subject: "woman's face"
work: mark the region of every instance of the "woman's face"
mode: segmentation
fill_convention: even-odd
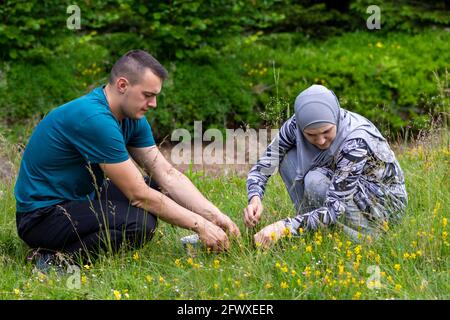
[[[327,124],[317,128],[308,128],[304,129],[303,133],[305,137],[310,143],[314,145],[318,148],[324,150],[329,148],[336,136],[336,125],[332,124]]]

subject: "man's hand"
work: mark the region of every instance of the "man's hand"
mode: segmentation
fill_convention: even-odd
[[[255,197],[252,197],[249,204],[244,210],[244,221],[246,226],[249,227],[254,227],[259,223],[263,209],[262,203],[260,198],[257,196],[253,196]]]
[[[204,244],[207,248],[211,248],[212,251],[215,252],[225,251],[229,249],[230,245],[228,238],[225,232],[219,227],[213,223],[205,219],[202,222],[203,224],[197,227],[196,231],[199,235],[200,239]]]
[[[290,229],[287,229],[283,220],[282,220],[267,226],[255,234],[254,238],[256,246],[261,246],[266,249],[271,245],[277,241],[283,234],[283,233],[287,232],[286,229],[288,230]]]
[[[223,229],[224,231],[237,237],[240,237],[241,234],[239,229],[235,223],[226,215],[220,212],[216,213],[212,219],[212,222]]]
[[[151,174],[161,188],[166,192],[168,196],[180,205],[192,211],[220,227],[229,234],[240,236],[240,231],[234,222],[203,196],[200,192],[186,176],[177,170],[166,160],[157,147],[147,148],[135,148],[129,147],[128,149],[133,158],[144,167],[147,172]]]

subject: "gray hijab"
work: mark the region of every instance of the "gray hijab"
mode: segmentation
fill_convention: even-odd
[[[316,167],[325,166],[331,163],[334,157],[338,155],[343,143],[347,140],[354,138],[360,138],[364,139],[373,153],[381,160],[389,163],[395,161],[395,157],[388,144],[385,139],[376,127],[367,119],[357,114],[341,108],[338,99],[332,91],[321,85],[313,85],[298,95],[295,101],[295,115],[297,126],[296,139],[298,163],[296,180],[303,180],[308,171]],[[321,150],[309,142],[303,135],[303,130],[308,127],[311,128],[319,127],[329,123],[336,125],[336,136],[329,148],[326,150]]]

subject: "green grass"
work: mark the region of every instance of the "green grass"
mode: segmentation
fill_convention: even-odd
[[[216,254],[197,249],[187,253],[178,240],[190,232],[161,222],[153,240],[137,251],[122,250],[116,255],[103,255],[90,266],[82,268],[79,279],[82,285],[72,290],[69,285],[74,275],[59,276],[54,273],[44,276],[32,272],[33,266],[24,260],[29,250],[17,235],[15,225],[15,204],[12,186],[2,185],[0,229],[0,299],[242,299],[449,299],[450,295],[448,223],[450,203],[448,138],[446,143],[441,143],[436,139],[424,139],[413,146],[397,146],[397,154],[406,176],[409,203],[407,211],[400,223],[390,227],[385,236],[376,242],[364,241],[359,244],[350,241],[342,231],[337,229],[326,229],[298,238],[285,238],[268,251],[255,250],[251,240],[255,230],[245,229],[242,218],[242,210],[246,204],[245,179],[234,176],[211,177],[201,173],[191,172],[187,174],[205,195],[236,221],[242,232],[242,239],[233,242],[232,248],[228,253]],[[280,177],[275,175],[270,181],[264,202],[265,212],[260,227],[292,214],[293,208]],[[379,273],[381,288],[369,288],[366,283]]]

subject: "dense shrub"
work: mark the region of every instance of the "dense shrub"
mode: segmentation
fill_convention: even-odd
[[[159,108],[148,115],[158,138],[166,136],[176,127],[192,128],[194,120],[203,120],[205,127],[274,125],[287,116],[287,108],[301,90],[314,83],[321,83],[330,87],[340,96],[343,106],[367,116],[385,128],[395,132],[408,125],[417,130],[434,114],[448,108],[448,84],[438,85],[437,78],[446,75],[449,58],[449,32],[445,31],[450,19],[445,0],[427,4],[411,1],[384,1],[381,5],[382,30],[369,31],[366,27],[368,1],[292,1],[286,0],[242,1],[194,0],[190,1],[92,0],[77,1],[81,11],[81,31],[66,29],[67,7],[71,1],[7,1],[0,8],[0,115],[3,126],[12,126],[34,117],[40,118],[52,108],[81,95],[105,81],[114,61],[128,50],[140,48],[150,51],[169,69],[170,75],[159,101]],[[274,81],[274,67],[280,76],[278,83]]]

